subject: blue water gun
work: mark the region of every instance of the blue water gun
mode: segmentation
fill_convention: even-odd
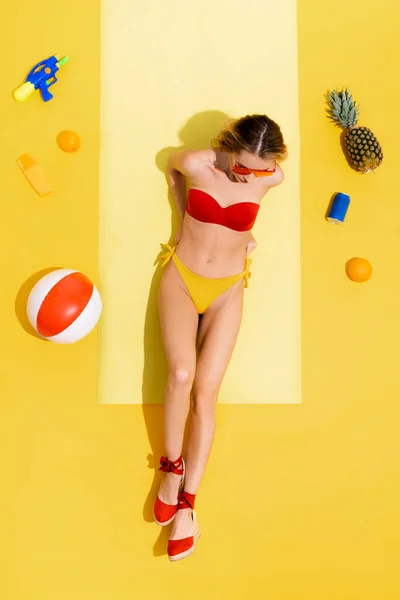
[[[24,101],[34,90],[39,89],[43,100],[46,102],[54,98],[48,88],[57,82],[56,73],[68,60],[67,55],[60,59],[56,54],[40,62],[34,66],[27,76],[25,82],[14,91],[13,94],[14,99],[20,102]]]

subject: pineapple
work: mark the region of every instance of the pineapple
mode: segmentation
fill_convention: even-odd
[[[375,170],[382,163],[383,155],[382,149],[377,139],[369,128],[358,126],[359,107],[353,99],[351,94],[347,88],[345,90],[328,92],[327,97],[329,107],[328,112],[332,121],[345,130],[347,130],[344,138],[344,144],[351,166],[356,170],[363,173]]]

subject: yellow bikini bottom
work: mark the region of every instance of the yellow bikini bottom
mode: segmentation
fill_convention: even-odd
[[[184,282],[192,300],[199,314],[201,314],[224,292],[241,279],[244,279],[244,287],[248,288],[248,281],[251,276],[250,270],[251,259],[246,256],[245,268],[243,272],[228,277],[213,279],[200,276],[194,273],[185,266],[176,254],[176,246],[172,247],[167,244],[161,244],[162,248],[167,251],[159,258],[162,268],[172,259],[176,267]]]

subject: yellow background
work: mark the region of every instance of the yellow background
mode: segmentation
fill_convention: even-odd
[[[264,23],[269,17],[271,8],[268,3],[256,3],[246,9],[251,28],[243,28],[241,20],[230,16],[242,11],[241,0],[210,0],[195,4],[182,0],[170,4],[160,1],[141,6],[140,11],[128,0],[105,0],[103,4],[102,75],[102,154],[100,210],[100,278],[105,308],[100,330],[99,361],[99,402],[104,403],[162,403],[166,378],[166,364],[158,325],[157,292],[161,272],[153,266],[162,242],[167,242],[171,235],[171,211],[165,174],[167,157],[173,148],[208,147],[230,116],[266,112],[280,123],[290,150],[289,160],[285,164],[286,182],[264,198],[254,233],[259,245],[253,256],[252,274],[240,336],[219,396],[219,403],[297,403],[301,401],[300,362],[299,147],[296,0],[284,0],[274,7],[274,26],[266,37]],[[240,39],[240,47],[231,47],[234,39]],[[277,47],[282,47],[278,61],[275,57]]]
[[[0,165],[3,185],[1,252],[1,391],[2,491],[0,501],[2,524],[1,597],[7,600],[123,600],[267,598],[271,600],[397,600],[399,596],[399,447],[398,434],[400,385],[398,368],[400,211],[397,195],[397,65],[399,8],[392,0],[382,0],[377,11],[365,11],[365,3],[340,0],[328,9],[315,0],[299,1],[299,52],[302,200],[302,310],[303,404],[296,406],[219,406],[216,443],[198,501],[203,537],[193,558],[172,566],[165,558],[165,533],[147,522],[158,481],[152,487],[152,468],[161,451],[161,406],[100,406],[96,404],[95,333],[76,346],[63,348],[40,342],[23,332],[13,310],[19,288],[32,273],[52,265],[80,267],[96,279],[97,199],[99,3],[69,3],[67,13],[62,6],[39,0],[34,6],[19,2],[5,6],[1,42],[4,57],[0,101],[4,131]],[[362,105],[361,122],[372,128],[384,146],[385,162],[375,175],[358,176],[349,169],[341,153],[337,130],[325,120],[322,95],[326,88],[348,84]],[[69,52],[71,59],[54,90],[57,98],[47,107],[32,97],[23,105],[14,104],[9,94],[30,64],[54,51]],[[36,154],[53,184],[54,195],[44,200],[35,196],[14,163],[18,154],[26,150]],[[352,203],[344,227],[333,228],[322,219],[331,193],[338,190],[351,193]],[[365,285],[352,284],[344,277],[343,263],[354,254],[370,258],[374,268],[373,278]],[[53,138],[65,126],[82,134],[82,150],[72,158],[59,153]],[[245,27],[252,27],[242,14],[227,14],[226,19],[241,18]],[[240,50],[240,40],[233,40],[229,50]],[[265,35],[273,25],[273,6]]]

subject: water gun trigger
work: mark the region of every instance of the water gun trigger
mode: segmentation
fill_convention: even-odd
[[[47,87],[51,87],[50,86],[55,84],[58,80],[56,76],[55,75],[46,81],[46,82]]]

